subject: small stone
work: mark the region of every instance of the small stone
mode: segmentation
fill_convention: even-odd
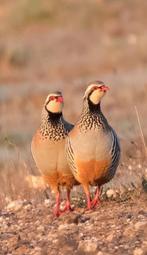
[[[127,227],[126,227],[123,233],[123,235],[129,238],[132,238],[133,236],[134,230],[133,232],[134,229],[132,225]]]
[[[7,211],[8,210],[18,211],[22,209],[23,205],[23,201],[21,200],[17,200],[10,202],[6,207]]]
[[[110,189],[106,191],[106,196],[109,198],[115,198],[116,197],[116,193],[115,190],[111,189]]]
[[[143,246],[144,244],[147,248],[147,241],[145,241],[147,240],[143,241]]]
[[[96,254],[99,255],[104,255],[104,253],[100,251]]]
[[[38,246],[36,250],[36,248],[34,249],[35,255],[41,255],[42,253],[42,249],[39,247]]]
[[[68,228],[68,224],[61,224],[60,226],[59,224],[58,230],[64,230]]]
[[[146,224],[146,222],[138,222],[134,225],[136,230],[139,230],[140,228],[145,226]]]
[[[66,223],[69,224],[73,224],[71,223],[78,224],[81,219],[80,218],[82,217],[78,214],[79,215],[73,215],[71,214],[70,216],[66,218]]]
[[[134,45],[137,43],[137,38],[135,34],[129,34],[128,38],[127,39],[129,44]]]
[[[111,234],[107,236],[106,240],[109,242],[111,242],[113,239],[113,234]]]
[[[130,164],[128,167],[129,170],[132,170],[132,166]]]
[[[40,232],[44,232],[44,227],[40,225],[40,226],[37,227],[37,230]]]
[[[1,224],[4,220],[3,217],[0,217],[0,222]]]
[[[31,209],[31,204],[27,204],[27,206],[26,204],[24,208],[27,210]]]
[[[97,246],[97,242],[92,240],[88,240],[86,241],[80,242],[78,248],[78,249],[83,251],[86,252],[96,252]]]
[[[63,224],[59,225],[58,230],[61,230],[59,231],[64,230],[62,231],[66,230],[70,230],[68,229],[73,230],[75,230],[76,232],[77,226],[77,225],[73,223],[69,224]]]
[[[86,216],[82,216],[80,219],[80,223],[84,223],[90,220],[90,217]]]
[[[54,239],[51,241],[55,244],[58,243],[58,239]]]
[[[143,250],[140,248],[136,248],[133,253],[133,255],[142,255],[143,254]]]
[[[50,200],[49,199],[45,199],[44,202],[45,206],[48,206],[46,207],[50,206]]]
[[[140,164],[138,164],[138,168],[141,169],[142,167],[142,165]]]
[[[147,167],[144,171],[144,176],[147,181]]]

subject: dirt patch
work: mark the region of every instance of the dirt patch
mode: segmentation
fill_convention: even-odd
[[[85,254],[97,254],[101,255],[106,254],[131,254],[146,254],[147,250],[147,214],[146,207],[147,199],[146,195],[142,194],[139,200],[135,197],[128,201],[122,202],[116,202],[112,201],[102,202],[101,206],[94,211],[86,212],[82,209],[78,208],[72,213],[64,215],[57,219],[54,219],[50,210],[50,203],[46,201],[41,203],[36,203],[32,201],[16,201],[14,208],[12,205],[0,212],[1,232],[0,246],[1,244],[1,254],[32,254],[36,255],[47,254],[55,255],[59,254],[64,255],[69,253],[78,255]]]

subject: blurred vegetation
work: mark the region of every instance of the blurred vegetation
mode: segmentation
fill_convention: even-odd
[[[30,53],[28,49],[25,49],[25,48],[21,46],[22,47],[16,47],[15,49],[11,50],[11,52],[9,57],[9,61],[12,66],[21,67],[26,66],[26,65],[29,61],[30,57]]]
[[[45,21],[49,23],[52,22],[55,18],[55,14],[57,10],[57,1],[50,1],[32,0],[23,0],[21,1],[17,1],[11,13],[10,17],[12,21],[13,25],[17,26],[21,26],[32,23],[37,22]]]
[[[86,0],[52,0],[49,1],[45,0],[16,0],[11,9],[9,14],[10,18],[10,22],[15,28],[25,26],[29,24],[36,24],[42,22],[52,26],[57,25],[76,25],[80,26],[85,27],[93,25],[104,25],[105,20],[116,20],[124,16],[124,23],[125,21],[125,15],[126,17],[129,10],[138,9],[139,5],[138,1],[128,0],[100,0],[102,1]],[[147,7],[144,0],[139,1],[142,5],[141,11],[137,11],[143,13],[145,7]],[[122,11],[124,7],[124,12]]]
[[[17,146],[22,147],[27,143],[25,142],[30,142],[31,138],[31,135],[18,133],[17,132],[15,133],[10,133],[6,135],[4,134],[0,134],[0,147],[4,148],[5,147],[9,149],[13,149],[12,150]]]

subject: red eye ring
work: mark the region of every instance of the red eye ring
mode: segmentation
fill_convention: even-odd
[[[100,87],[95,86],[94,85],[93,90],[96,90]]]
[[[93,88],[93,92],[95,90],[99,90],[105,92],[110,89],[109,88],[109,87],[105,85],[100,85],[102,86],[94,86]]]
[[[64,97],[60,96],[57,98],[57,102],[62,103],[63,103],[63,98]]]
[[[103,85],[99,87],[100,91],[107,92],[105,91],[109,90],[109,87],[105,85]]]

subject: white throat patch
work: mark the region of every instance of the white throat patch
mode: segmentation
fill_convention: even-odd
[[[100,101],[103,96],[104,96],[104,92],[102,92],[99,90],[94,90],[90,96],[89,97],[90,100],[93,104],[97,105]]]
[[[63,105],[64,104],[60,102],[56,102],[56,100],[51,100],[46,106],[47,110],[53,113],[61,113],[62,111]]]

